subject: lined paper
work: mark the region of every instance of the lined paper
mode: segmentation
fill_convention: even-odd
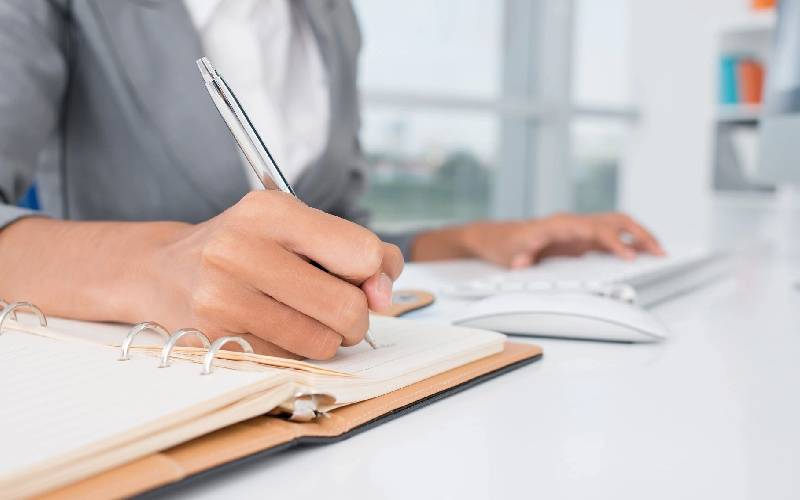
[[[467,363],[503,351],[506,335],[488,331],[424,322],[374,316],[371,319],[371,332],[381,347],[375,351],[363,343],[353,347],[341,348],[333,360],[314,363],[326,368],[350,372],[358,376],[350,378],[339,378],[301,374],[295,377],[308,393],[330,396],[334,403],[320,403],[319,410],[326,411],[334,407],[380,396]]]
[[[417,321],[412,321],[374,315],[370,316],[370,330],[381,348],[374,350],[363,342],[355,346],[340,348],[335,358],[328,361],[314,361],[310,363],[323,368],[346,372],[373,379],[387,379],[404,375],[470,351],[492,345],[502,345],[506,337],[498,333],[481,330]]]
[[[228,404],[242,397],[255,386],[269,385],[271,380],[283,380],[282,376],[269,373],[225,370],[217,370],[210,375],[201,375],[198,364],[177,360],[169,368],[157,368],[158,360],[142,354],[127,361],[118,361],[118,350],[81,343],[71,343],[5,329],[0,337],[0,426],[3,430],[3,451],[0,455],[0,484],[14,475],[45,461],[87,450],[101,443],[143,433],[166,422],[203,412],[203,406]]]

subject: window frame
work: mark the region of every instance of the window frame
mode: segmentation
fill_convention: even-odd
[[[503,0],[502,28],[504,49],[500,68],[502,79],[499,98],[461,97],[430,93],[361,90],[361,102],[363,107],[388,107],[415,110],[446,110],[484,112],[497,118],[500,124],[499,130],[496,175],[490,217],[497,219],[537,217],[560,211],[574,210],[573,188],[572,123],[582,118],[598,118],[634,125],[640,115],[633,106],[597,106],[576,104],[573,97],[572,74],[575,7],[575,0]]]

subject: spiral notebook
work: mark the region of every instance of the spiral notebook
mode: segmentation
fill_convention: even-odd
[[[275,421],[314,420],[319,415],[366,400],[381,401],[381,396],[504,351],[505,336],[492,332],[372,316],[371,328],[382,347],[376,351],[362,345],[342,349],[333,360],[324,362],[300,362],[240,352],[175,346],[166,341],[163,348],[127,342],[109,330],[113,345],[101,345],[66,334],[46,324],[46,317],[14,317],[17,311],[38,309],[19,302],[3,309],[0,319],[0,426],[14,431],[6,434],[0,459],[0,497],[32,496],[90,477],[242,421],[267,414],[276,414]]]

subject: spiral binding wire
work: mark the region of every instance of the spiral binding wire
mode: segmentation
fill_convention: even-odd
[[[133,326],[123,342],[120,360],[129,360],[129,350],[134,337],[140,333],[147,330],[154,331],[166,339],[161,350],[159,368],[165,368],[170,366],[170,357],[179,340],[187,336],[198,337],[207,351],[204,356],[202,374],[211,374],[215,357],[224,345],[230,342],[235,342],[239,344],[245,353],[254,353],[252,346],[243,338],[235,336],[227,336],[219,338],[212,343],[202,331],[194,328],[182,328],[170,335],[164,327],[154,322],[143,322]]]
[[[240,337],[236,336],[225,336],[215,340],[204,357],[202,374],[206,375],[211,373],[212,369],[212,364],[215,356],[222,346],[230,342],[234,342],[238,343],[245,353],[252,353],[254,352],[251,345],[247,341]]]
[[[163,337],[165,341],[161,351],[159,367],[168,367],[172,352],[180,339],[186,336],[195,336],[200,339],[207,351],[204,356],[202,374],[211,374],[215,357],[224,345],[230,342],[238,343],[245,353],[254,353],[252,346],[243,338],[236,336],[227,336],[216,339],[213,344],[202,331],[192,328],[179,329],[170,335],[167,329],[158,323],[148,321],[134,325],[129,331],[122,343],[120,361],[126,361],[130,359],[130,348],[135,337],[140,333],[146,331],[152,331]],[[0,298],[0,336],[3,332],[3,327],[7,319],[17,320],[17,312],[22,310],[34,313],[39,321],[40,326],[47,327],[47,318],[37,306],[29,302],[22,301],[9,303]]]
[[[168,341],[170,337],[168,330],[161,325],[155,322],[141,322],[143,323],[136,324],[127,334],[121,346],[121,354],[120,361],[125,361],[129,359],[129,349],[134,338],[140,333],[144,331],[152,331],[159,334]]]
[[[2,312],[0,312],[0,336],[2,333],[2,328],[8,318],[17,321],[17,310],[27,310],[35,314],[39,320],[40,326],[45,327],[47,326],[47,318],[38,307],[31,303],[22,301],[19,302],[9,303],[2,301],[3,307]]]
[[[184,328],[186,329],[181,329],[172,334],[167,342],[163,346],[160,359],[161,361],[159,367],[164,368],[169,367],[169,356],[179,340],[185,336],[195,336],[200,339],[206,349],[210,349],[211,342],[205,334],[199,330],[192,328]]]

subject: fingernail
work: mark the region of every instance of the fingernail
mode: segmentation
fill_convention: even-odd
[[[386,273],[381,273],[378,279],[377,290],[380,295],[384,298],[385,302],[385,307],[390,307],[392,300],[392,294],[393,282]]]

